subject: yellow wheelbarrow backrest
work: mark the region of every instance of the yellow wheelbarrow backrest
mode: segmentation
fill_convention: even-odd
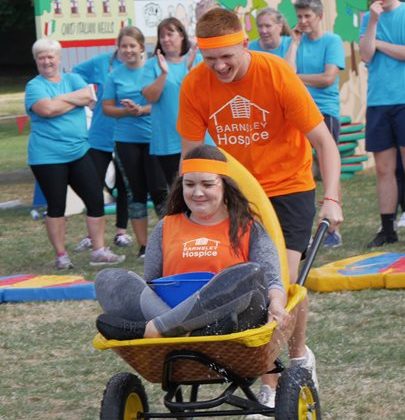
[[[278,251],[280,263],[281,276],[285,290],[288,291],[290,284],[285,243],[282,231],[276,214],[269,200],[260,184],[252,174],[240,163],[230,155],[221,149],[226,156],[229,163],[231,178],[235,180],[241,190],[250,202],[253,209],[260,217],[263,224],[273,241]]]

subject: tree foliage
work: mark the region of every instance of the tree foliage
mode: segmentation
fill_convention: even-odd
[[[0,32],[6,32],[10,30],[19,30],[27,28],[27,26],[31,26],[34,25],[35,17],[33,1],[31,0],[0,0]]]

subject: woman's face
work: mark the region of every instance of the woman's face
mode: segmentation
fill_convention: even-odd
[[[35,59],[37,67],[39,74],[48,79],[53,79],[59,75],[60,57],[60,53],[50,50],[48,51],[43,51],[38,53]]]
[[[130,36],[123,36],[121,39],[118,47],[119,51],[119,56],[122,61],[126,64],[131,66],[132,65],[138,65],[142,60],[142,54],[144,49],[140,43],[134,38]]]
[[[184,36],[176,30],[176,28],[171,26],[167,26],[160,29],[159,41],[163,51],[165,55],[172,56],[180,56],[181,53]]]
[[[224,201],[224,191],[223,180],[219,175],[203,172],[193,172],[184,174],[183,179],[183,195],[185,202],[191,213],[191,218],[197,222],[203,224],[207,224],[218,223],[227,217],[227,210]]]
[[[282,24],[276,22],[275,18],[271,15],[266,14],[259,17],[257,23],[258,30],[260,38],[264,46],[268,48],[275,48],[279,47],[282,28]]]

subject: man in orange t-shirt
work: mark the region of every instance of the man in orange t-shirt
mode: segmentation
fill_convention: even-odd
[[[239,160],[258,180],[270,199],[278,216],[286,242],[288,263],[292,283],[296,281],[301,257],[308,245],[315,211],[315,183],[312,176],[312,144],[318,155],[324,187],[324,199],[318,217],[330,219],[332,231],[343,219],[339,198],[340,159],[338,149],[325,124],[322,116],[305,87],[288,65],[281,59],[270,54],[248,51],[247,42],[237,15],[226,9],[216,8],[210,10],[199,19],[196,30],[197,40],[204,62],[191,71],[183,82],[180,95],[180,107],[177,128],[183,140],[183,154],[202,143],[207,129],[216,144]],[[305,345],[307,307],[297,322],[289,348],[290,357],[304,364],[313,362],[309,368],[315,373],[313,355]]]

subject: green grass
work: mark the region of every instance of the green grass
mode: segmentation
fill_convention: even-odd
[[[21,74],[16,77],[15,75],[11,76],[0,74],[0,117],[12,116],[17,115],[25,114],[24,103],[24,92],[26,83],[36,75],[30,74]]]
[[[26,168],[26,154],[29,131],[29,123],[25,128],[23,134],[19,135],[16,123],[14,121],[0,124],[0,172],[8,172]]]
[[[31,74],[27,73],[21,73],[17,78],[15,74],[11,75],[0,74],[0,95],[14,94],[19,93],[23,93],[25,88],[26,83],[31,79],[37,75],[34,73]]]
[[[132,370],[112,351],[99,352],[92,348],[91,341],[95,333],[94,321],[100,310],[95,301],[12,304],[0,304],[0,370],[2,374],[0,385],[0,419],[96,419],[105,383],[115,372]],[[324,294],[310,293],[310,310],[308,328],[308,343],[316,354],[323,415],[324,419],[405,419],[405,400],[403,390],[403,380],[405,368],[404,322],[405,316],[405,290],[365,290],[358,292],[334,293]],[[32,199],[33,182],[9,184],[0,183],[0,201],[20,198],[26,207],[0,211],[0,276],[21,273],[55,274],[53,267],[53,253],[46,236],[45,228],[42,221],[33,221],[29,215],[29,206]],[[351,180],[343,183],[345,221],[341,229],[345,246],[334,250],[321,250],[315,262],[317,266],[339,259],[366,253],[365,243],[372,238],[379,224],[374,175],[370,172],[357,175]],[[25,144],[26,134],[17,137],[10,124],[7,135],[0,140],[0,180],[5,172],[25,167],[25,153],[12,150]],[[85,220],[83,214],[68,218],[67,244],[70,251],[85,233]],[[77,254],[71,252],[75,267],[74,274],[80,274],[93,281],[98,270],[89,267],[89,253]],[[162,392],[159,386],[144,382],[152,408],[162,410]],[[121,251],[127,255],[126,268],[142,274],[142,263],[135,258],[136,247]],[[109,246],[114,232],[114,216],[108,216],[106,238]],[[400,242],[386,247],[387,251],[403,251],[405,234],[400,230]]]

